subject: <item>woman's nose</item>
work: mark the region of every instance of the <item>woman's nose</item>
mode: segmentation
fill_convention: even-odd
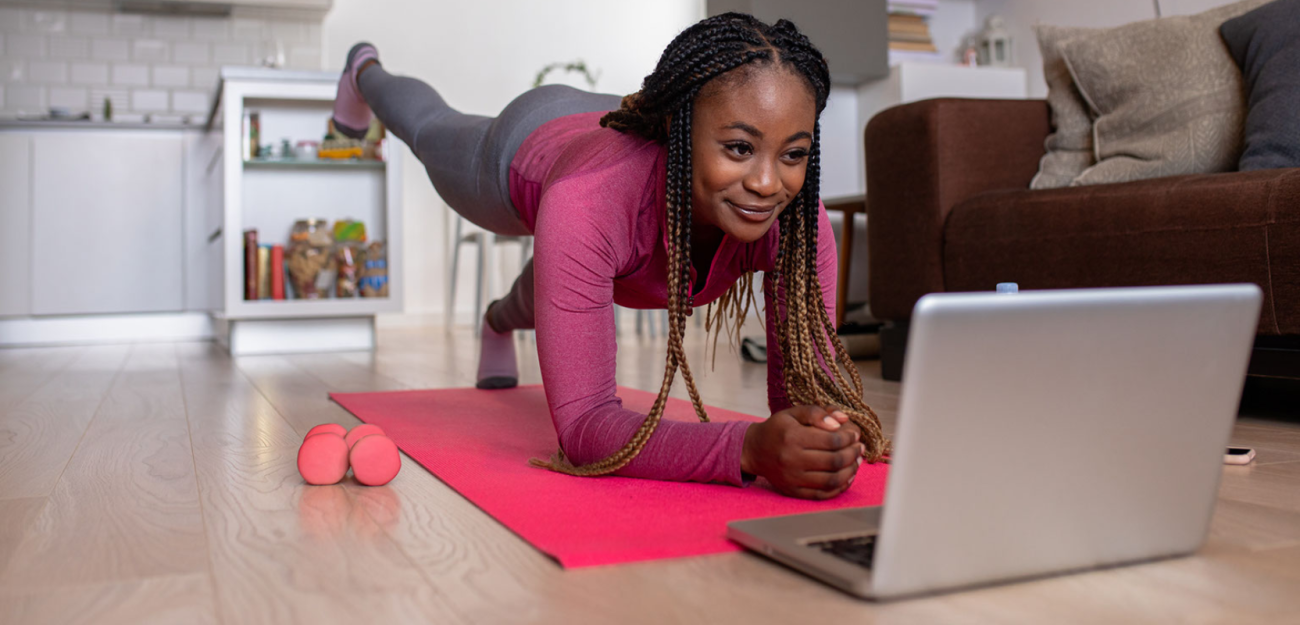
[[[780,182],[774,163],[756,161],[754,165],[747,174],[744,180],[744,187],[749,191],[762,197],[766,197],[776,194],[780,189]]]

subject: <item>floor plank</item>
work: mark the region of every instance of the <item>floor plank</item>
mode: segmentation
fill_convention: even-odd
[[[227,358],[209,349],[181,347],[183,386],[194,434],[195,456],[206,519],[219,607],[227,623],[317,623],[414,622],[433,614],[448,614],[441,591],[428,584],[404,554],[342,488],[305,486],[296,471],[296,453],[302,432],[296,431],[256,385],[279,389],[274,366],[262,376],[246,376]],[[273,363],[302,374],[278,359]],[[457,622],[454,617],[439,622]]]
[[[85,435],[35,523],[29,527],[0,578],[7,587],[33,588],[205,573],[208,569],[207,552],[183,402],[172,344],[136,346],[98,410]]]
[[[0,622],[19,624],[104,625],[202,625],[219,622],[211,606],[210,580],[206,573],[117,582],[53,587],[41,590],[20,592],[0,586]]]
[[[87,347],[47,382],[12,406],[0,411],[0,499],[48,496],[52,491],[128,354],[129,346]]]
[[[29,498],[10,499],[0,502],[0,572],[4,571],[20,544],[29,527],[34,523],[47,501],[46,497],[33,497]]]

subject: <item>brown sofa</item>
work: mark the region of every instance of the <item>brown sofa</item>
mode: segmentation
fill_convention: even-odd
[[[887,379],[900,378],[907,325],[914,303],[926,293],[948,291],[991,291],[998,282],[1017,282],[1022,289],[1037,289],[1239,282],[1255,282],[1265,291],[1252,374],[1300,377],[1300,285],[1300,168],[1168,177],[1126,183],[1029,191],[1050,130],[1048,105],[1042,100],[937,99],[906,104],[883,111],[872,119],[865,130],[871,314],[887,323],[881,335],[883,367]]]

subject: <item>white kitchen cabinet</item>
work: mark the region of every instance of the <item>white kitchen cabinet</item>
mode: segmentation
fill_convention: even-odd
[[[30,258],[31,248],[29,244],[31,207],[30,196],[30,174],[31,136],[24,134],[0,134],[0,316],[24,316],[30,314]]]
[[[174,312],[183,309],[183,143],[180,133],[109,131],[102,132],[44,133],[32,137],[32,223],[31,314],[38,315]]]
[[[210,311],[218,307],[221,300],[221,245],[211,244],[219,239],[223,221],[222,187],[223,173],[221,136],[214,133],[188,133],[184,135],[185,162],[184,261],[184,308],[188,311]]]

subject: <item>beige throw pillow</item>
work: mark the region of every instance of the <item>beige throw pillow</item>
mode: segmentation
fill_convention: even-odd
[[[1080,174],[1072,183],[1078,185],[1109,183],[1183,174],[1228,171],[1235,169],[1239,155],[1245,107],[1242,77],[1217,30],[1224,21],[1265,4],[1268,0],[1247,0],[1190,16],[1169,17],[1134,23],[1074,38],[1059,46],[1074,81],[1095,116],[1093,134],[1097,163]]]
[[[1095,162],[1092,135],[1092,121],[1087,104],[1078,90],[1060,51],[1060,45],[1070,39],[1086,34],[1096,33],[1097,29],[1037,25],[1035,29],[1042,57],[1045,81],[1048,88],[1047,101],[1050,109],[1053,132],[1045,140],[1046,153],[1040,161],[1039,171],[1030,183],[1030,189],[1041,189],[1065,187]]]

